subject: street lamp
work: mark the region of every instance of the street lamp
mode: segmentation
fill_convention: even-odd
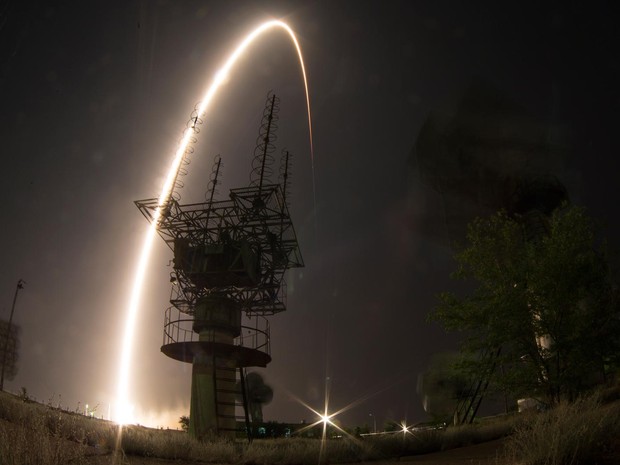
[[[13,301],[9,320],[7,328],[7,332],[6,336],[3,356],[3,360],[0,378],[0,391],[3,391],[4,382],[5,368],[7,357],[9,338],[10,331],[16,303],[18,293],[21,288],[22,290],[25,283],[24,279],[19,279],[17,283]]]
[[[376,435],[377,432],[376,425],[376,417],[371,413],[369,413],[369,416],[373,418],[373,431]]]

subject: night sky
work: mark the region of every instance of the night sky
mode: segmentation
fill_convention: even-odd
[[[332,410],[362,399],[341,417],[349,425],[403,419],[412,424],[426,419],[416,388],[418,374],[426,369],[432,354],[458,347],[458,337],[425,320],[441,291],[452,289],[453,251],[424,227],[432,191],[421,185],[412,150],[424,121],[431,112],[451,113],[472,82],[484,83],[527,111],[531,117],[562,129],[567,155],[559,172],[574,203],[585,206],[602,227],[612,250],[620,250],[618,210],[620,61],[616,6],[600,2],[415,2],[411,1],[239,2],[192,1],[32,2],[0,1],[0,121],[2,224],[1,230],[0,317],[7,319],[18,278],[27,283],[19,295],[14,321],[21,327],[19,374],[5,386],[16,393],[23,385],[38,401],[59,403],[70,409],[98,404],[97,416],[105,416],[116,395],[117,362],[136,261],[148,225],[132,201],[157,196],[188,118],[220,66],[242,37],[264,20],[281,17],[299,37],[308,73],[315,140],[313,183],[303,85],[294,49],[284,33],[275,31],[263,37],[239,63],[208,111],[181,195],[183,203],[202,201],[215,154],[224,160],[223,199],[231,187],[246,186],[266,94],[272,89],[281,99],[278,146],[294,153],[291,211],[306,266],[288,275],[288,310],[271,318],[272,363],[260,372],[276,393],[264,419],[295,422],[315,419],[293,396],[320,410],[328,384]],[[167,358],[160,352],[164,309],[168,306],[171,251],[158,238],[151,259],[135,342],[131,395],[140,424],[176,427],[178,417],[189,412],[191,366]]]

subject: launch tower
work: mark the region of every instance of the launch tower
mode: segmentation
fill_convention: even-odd
[[[245,420],[247,432],[251,434],[245,371],[247,367],[264,367],[271,361],[269,323],[266,317],[286,310],[285,270],[304,266],[287,204],[290,158],[288,151],[283,151],[278,182],[270,182],[273,168],[279,99],[271,94],[267,101],[253,159],[249,186],[231,189],[227,200],[216,200],[217,186],[220,182],[222,161],[216,158],[205,202],[181,205],[177,198],[171,197],[157,216],[158,199],[136,200],[136,205],[150,222],[156,221],[157,232],[173,252],[171,305],[165,312],[162,352],[173,359],[192,364],[191,406],[189,432],[195,437],[225,436],[234,437],[239,419]],[[196,117],[190,124],[199,124]],[[243,417],[236,416],[243,410]]]

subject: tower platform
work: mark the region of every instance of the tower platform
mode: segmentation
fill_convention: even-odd
[[[237,367],[266,367],[271,360],[270,355],[257,349],[241,346],[222,343],[201,341],[192,341],[190,342],[176,342],[162,345],[161,350],[165,355],[176,360],[188,363],[192,363],[198,357],[202,356],[213,357],[224,357],[235,363]]]

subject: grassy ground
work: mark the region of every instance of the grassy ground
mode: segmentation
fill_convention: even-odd
[[[256,440],[250,445],[243,441],[219,441],[204,443],[193,440],[186,434],[178,431],[158,430],[135,426],[124,427],[119,439],[118,425],[28,401],[5,393],[0,393],[0,465],[39,464],[43,465],[109,463],[116,457],[119,463],[140,462],[141,458],[154,458],[192,463],[211,463],[245,465],[316,465],[320,459],[322,463],[346,463],[381,460],[422,454],[485,442],[505,436],[505,455],[498,463],[539,465],[602,463],[614,455],[613,445],[620,436],[620,402],[599,395],[561,406],[550,412],[490,419],[471,426],[370,437],[362,439],[348,438],[327,441],[323,448],[320,440],[303,438]]]
[[[615,464],[620,463],[617,447],[620,439],[620,401],[607,402],[604,395],[597,394],[571,403],[565,403],[550,411],[532,416],[529,420],[518,425],[506,443],[506,462],[533,465],[592,464]]]

